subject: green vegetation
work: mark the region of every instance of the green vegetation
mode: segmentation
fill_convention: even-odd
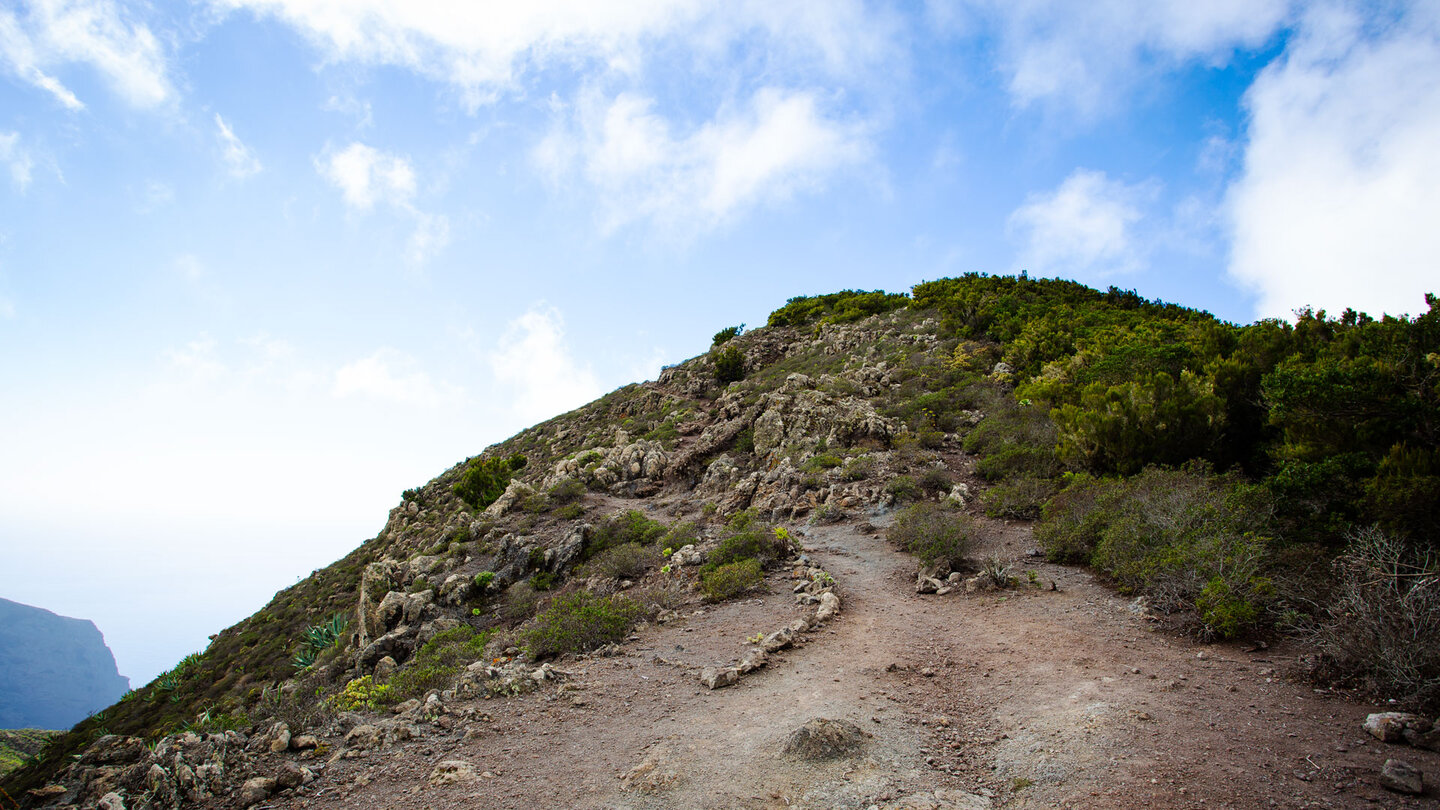
[[[423,698],[429,690],[447,688],[468,664],[483,657],[484,649],[492,634],[490,630],[478,632],[467,624],[439,633],[421,647],[409,661],[389,678],[388,685],[392,689],[385,695],[376,699],[376,703],[399,702],[412,698]]]
[[[737,561],[724,564],[702,573],[700,580],[700,589],[706,600],[712,602],[719,602],[731,599],[762,585],[764,581],[763,567],[758,559],[748,557]]]
[[[348,682],[344,688],[330,700],[332,707],[340,711],[375,711],[395,702],[393,687],[387,684],[374,684],[372,676],[366,675]]]
[[[51,739],[55,738],[61,732],[33,729],[21,729],[17,730],[0,730],[0,777],[34,759]]]
[[[786,305],[770,314],[767,325],[772,327],[785,326],[801,326],[813,322],[836,323],[854,322],[868,316],[888,312],[905,307],[910,301],[909,296],[902,294],[888,294],[882,291],[871,292],[849,290],[812,297],[800,296],[789,299]]]
[[[745,375],[745,359],[743,351],[734,346],[727,346],[712,353],[714,368],[714,375],[717,382],[723,385],[742,380]]]
[[[743,323],[737,326],[732,326],[722,329],[714,335],[712,342],[712,347],[719,346],[733,339],[738,336],[744,331],[745,325]]]
[[[968,515],[958,509],[936,502],[921,502],[904,509],[887,530],[888,539],[904,550],[916,556],[924,565],[950,569],[963,565],[974,539],[974,530]]]
[[[503,458],[476,458],[470,461],[452,491],[474,509],[483,509],[498,499],[505,491],[513,474],[526,466],[527,457],[517,452]]]
[[[653,545],[668,535],[672,530],[667,524],[647,518],[640,510],[629,510],[614,514],[598,526],[586,548],[586,556],[593,557],[608,549],[625,544],[634,544],[644,546]]]
[[[302,635],[302,648],[294,657],[293,662],[296,670],[303,670],[313,665],[320,654],[341,640],[349,622],[348,617],[341,613],[336,613],[328,621],[307,627]]]
[[[585,567],[584,574],[619,579],[637,579],[656,565],[661,557],[654,546],[644,546],[634,542],[628,542],[617,546],[613,546],[596,555]]]
[[[623,595],[599,596],[587,591],[557,596],[521,630],[521,635],[527,654],[536,659],[592,650],[605,644],[622,641],[645,612],[643,606]]]

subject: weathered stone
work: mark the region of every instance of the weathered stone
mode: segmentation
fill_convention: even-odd
[[[992,810],[992,801],[986,797],[958,790],[946,789],[939,789],[932,793],[919,793],[910,795],[883,806],[883,810]]]
[[[304,770],[296,763],[286,761],[275,774],[275,784],[277,789],[284,790],[293,789],[301,785],[305,780]]]
[[[1409,728],[1404,730],[1404,737],[1407,742],[1415,747],[1433,751],[1440,751],[1440,723],[1423,732]]]
[[[815,619],[817,623],[826,621],[838,614],[840,607],[840,600],[838,596],[832,592],[828,591],[820,594],[820,603],[815,615]]]
[[[270,730],[268,748],[271,753],[279,753],[289,749],[291,738],[291,734],[287,724],[283,723],[278,723]]]
[[[768,657],[764,649],[750,648],[742,659],[738,667],[739,673],[743,675],[765,666],[768,660]]]
[[[476,770],[472,764],[463,760],[446,760],[437,764],[430,774],[429,780],[432,785],[442,785],[475,780],[478,775]]]
[[[386,593],[376,609],[375,614],[379,625],[378,629],[383,632],[392,628],[399,623],[403,615],[406,598],[405,592],[391,590]]]
[[[1385,712],[1368,714],[1364,722],[1364,730],[1383,742],[1396,743],[1404,741],[1406,729],[1411,729],[1418,733],[1430,731],[1432,724],[1426,719],[1414,714],[1401,712]]]
[[[761,645],[765,652],[772,653],[791,646],[793,643],[793,636],[788,629],[781,629],[770,634],[762,640]]]
[[[1387,759],[1382,767],[1381,776],[1381,784],[1385,789],[1404,794],[1418,795],[1424,792],[1424,784],[1423,773],[1407,762],[1399,759]]]
[[[398,669],[398,664],[394,658],[390,655],[386,655],[376,662],[373,671],[373,679],[377,682],[383,682],[389,679]]]
[[[378,727],[368,724],[364,724],[352,728],[346,735],[344,739],[347,746],[363,750],[378,747],[383,739],[383,732]]]
[[[241,787],[239,799],[242,806],[247,807],[265,800],[276,790],[276,780],[271,777],[254,777],[245,781]]]
[[[651,751],[642,761],[627,772],[620,782],[622,790],[648,794],[664,789],[679,781],[680,776],[672,765],[669,749],[662,745]]]
[[[785,753],[809,760],[831,759],[850,754],[859,749],[870,735],[850,721],[815,718],[807,722],[788,736],[784,749]]]
[[[308,750],[317,748],[320,743],[319,739],[314,735],[308,734],[292,735],[291,742],[291,748],[295,750]]]
[[[917,575],[916,586],[916,593],[921,594],[932,594],[937,592],[944,585],[941,581],[935,577],[927,576],[922,573]]]
[[[737,668],[733,667],[718,668],[713,666],[704,668],[700,680],[708,688],[712,690],[732,685],[739,681],[740,674]]]
[[[100,798],[97,806],[97,810],[127,810],[122,796],[116,792],[109,792]]]

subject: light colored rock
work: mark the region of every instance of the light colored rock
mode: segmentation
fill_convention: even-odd
[[[765,652],[772,653],[791,646],[793,643],[793,636],[788,629],[781,629],[770,634],[762,640],[761,645]]]
[[[320,742],[317,736],[309,734],[293,735],[290,743],[293,750],[308,750],[317,748]]]
[[[944,585],[941,581],[935,577],[927,576],[922,573],[917,575],[916,588],[916,593],[921,594],[932,594],[937,592]]]
[[[305,771],[296,763],[286,761],[275,774],[275,785],[278,790],[286,790],[298,787],[305,782]]]
[[[1393,743],[1404,742],[1406,730],[1412,730],[1416,733],[1430,732],[1432,725],[1430,721],[1415,714],[1400,712],[1383,712],[1369,714],[1363,723],[1364,730],[1382,742]]]
[[[429,781],[431,785],[444,785],[470,781],[478,778],[478,773],[472,764],[463,760],[446,760],[437,764],[430,774]]]
[[[739,681],[740,673],[736,667],[727,667],[721,668],[712,666],[703,669],[700,680],[707,688],[714,690],[735,684]]]
[[[832,618],[839,613],[840,605],[840,600],[838,596],[832,592],[828,591],[820,594],[820,602],[815,615],[815,619],[817,623],[824,622]]]
[[[704,560],[704,555],[695,548],[694,544],[687,544],[672,553],[671,558],[672,564],[687,566],[701,565]]]
[[[627,772],[621,780],[621,789],[644,794],[652,793],[669,787],[681,779],[680,775],[674,767],[669,749],[664,746],[659,746],[650,752],[642,761]]]
[[[498,518],[515,509],[522,501],[535,493],[534,489],[519,479],[511,479],[504,493],[484,510],[483,515],[490,518]]]
[[[351,729],[344,738],[345,744],[350,747],[364,750],[378,747],[383,739],[383,732],[376,726],[368,724],[362,724]]]
[[[279,753],[289,749],[291,738],[291,733],[287,725],[283,723],[279,723],[272,727],[269,737],[270,740],[268,746],[270,753]]]
[[[1381,786],[1388,790],[1404,794],[1419,795],[1424,792],[1424,780],[1423,773],[1412,765],[1405,761],[1397,759],[1387,759],[1382,767],[1381,776]]]
[[[254,777],[245,781],[241,787],[239,795],[239,799],[242,806],[247,807],[265,800],[276,790],[276,780],[271,777]]]
[[[110,792],[102,796],[97,806],[98,810],[126,810],[123,798],[119,793],[114,792]]]
[[[739,673],[743,675],[765,666],[768,660],[768,656],[763,649],[751,648],[742,659],[738,667]]]

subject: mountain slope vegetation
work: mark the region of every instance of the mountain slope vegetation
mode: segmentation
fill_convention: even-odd
[[[2,787],[14,797],[59,781],[76,795],[98,798],[102,788],[156,789],[71,763],[98,740],[263,731],[274,724],[317,729],[339,712],[384,710],[441,693],[502,695],[525,689],[542,662],[622,643],[638,623],[667,621],[679,608],[744,595],[796,554],[788,528],[902,512],[904,526],[938,527],[912,545],[932,573],[966,564],[935,544],[972,515],[1029,521],[1050,560],[1089,565],[1183,631],[1205,639],[1297,634],[1315,647],[1315,675],[1367,688],[1430,712],[1440,704],[1440,305],[1412,318],[1301,312],[1295,322],[1225,323],[1202,311],[1068,282],[975,274],[919,284],[909,294],[851,291],[790,299],[762,328],[721,330],[711,351],[522,432],[405,493],[378,536],[288,590],[169,671],[50,743],[37,762],[9,776]]]

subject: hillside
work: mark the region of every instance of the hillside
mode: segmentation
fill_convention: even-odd
[[[108,706],[129,690],[129,680],[118,673],[115,661],[98,628],[91,621],[60,616],[50,611],[0,598],[0,728],[27,729],[67,729],[91,713]]]
[[[1379,788],[1382,759],[1403,758],[1436,776],[1435,735],[1411,720],[1411,747],[1356,746],[1363,709],[1341,697],[1380,698],[1432,717],[1440,707],[1440,590],[1434,545],[1440,516],[1440,308],[1410,319],[1304,313],[1297,323],[1224,324],[1203,312],[1064,282],[972,276],[919,284],[911,295],[851,292],[791,300],[757,330],[723,329],[711,351],[521,433],[405,492],[377,537],[293,587],[158,678],[81,724],[2,785],[26,806],[92,805],[112,792],[132,806],[342,806],[426,806],[437,789],[503,806],[1042,806],[1147,807],[1322,801],[1344,806],[1413,801]],[[1267,772],[1234,784],[1260,747]],[[837,720],[789,742],[785,736],[815,718]]]

